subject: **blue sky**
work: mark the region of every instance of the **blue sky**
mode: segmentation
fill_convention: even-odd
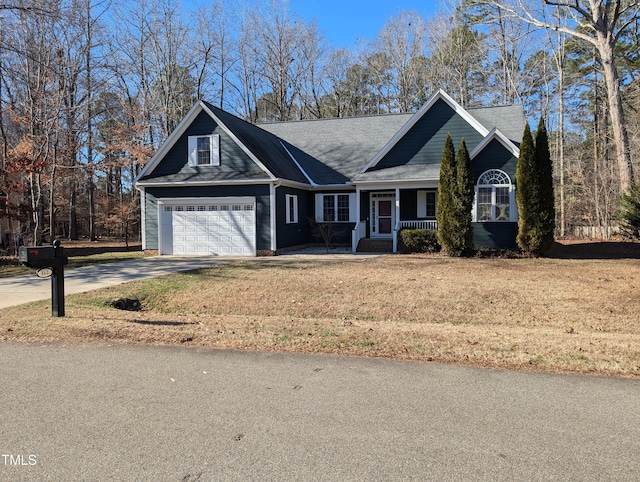
[[[335,47],[354,47],[359,39],[366,41],[373,40],[387,19],[404,10],[415,10],[425,18],[430,17],[440,9],[437,1],[423,0],[291,0],[291,10],[307,21],[316,19],[320,30],[324,33],[329,44]]]

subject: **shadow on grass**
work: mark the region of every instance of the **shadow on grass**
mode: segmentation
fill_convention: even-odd
[[[613,241],[607,242],[604,241],[600,242],[554,243],[548,258],[563,259],[600,259],[604,260],[611,259],[640,259],[640,243],[635,242]]]
[[[198,324],[194,322],[189,322],[167,321],[160,321],[140,320],[136,320],[128,319],[127,322],[136,324],[152,326],[180,326]]]

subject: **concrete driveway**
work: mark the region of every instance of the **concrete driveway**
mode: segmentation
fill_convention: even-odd
[[[361,259],[378,256],[380,254],[351,254],[348,250],[339,248],[328,253],[322,248],[312,248],[307,250],[296,251],[280,256],[255,258],[251,257],[194,257],[158,256],[69,269],[65,269],[65,295],[79,293],[137,280],[179,272],[208,267],[218,264],[239,261],[282,262],[300,260],[346,260]],[[40,300],[51,299],[51,278],[39,278],[34,274],[0,279],[0,309]]]
[[[430,480],[545,481],[640,481],[640,382],[636,380],[539,374],[373,359],[270,353],[239,352],[179,347],[166,347],[0,343],[0,480],[45,481],[215,481],[222,480],[363,481]]]
[[[190,257],[161,256],[163,257],[151,257],[69,269],[65,269],[65,294],[79,293],[141,279],[201,268],[235,260],[236,258]],[[51,278],[39,278],[34,274],[5,278],[0,278],[0,309],[38,300],[51,299]]]

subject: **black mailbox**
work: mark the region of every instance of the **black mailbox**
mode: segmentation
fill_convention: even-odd
[[[52,298],[52,316],[57,317],[65,316],[64,297],[64,267],[68,262],[68,258],[64,256],[64,250],[59,240],[55,240],[51,246],[22,246],[19,250],[19,262],[29,267],[37,269],[52,268],[51,278]]]
[[[56,257],[56,247],[52,246],[22,246],[19,250],[19,262],[29,267],[37,269],[66,265],[69,259],[65,257]]]

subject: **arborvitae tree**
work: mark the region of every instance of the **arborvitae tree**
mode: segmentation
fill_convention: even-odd
[[[534,144],[529,125],[526,122],[520,149],[520,153],[517,164],[516,171],[516,200],[519,216],[517,242],[518,246],[524,251],[532,254],[532,240],[537,237],[536,230],[535,214],[540,207],[539,198],[539,190],[537,184],[537,177],[535,167],[535,159]]]
[[[454,223],[456,228],[454,232],[454,246],[451,247],[450,255],[463,256],[470,255],[473,250],[473,233],[471,224],[472,220],[471,212],[474,198],[474,174],[470,156],[463,137],[461,141],[456,160],[456,179]]]
[[[536,255],[546,255],[551,248],[554,240],[555,222],[555,202],[553,182],[553,167],[549,148],[548,137],[544,120],[541,117],[536,134],[534,153],[536,171],[538,175],[539,197],[540,205],[538,209],[537,215],[540,232],[539,234],[540,238],[534,250]]]
[[[438,234],[438,240],[443,249],[447,252],[451,250],[454,244],[454,240],[456,227],[454,222],[455,216],[455,193],[457,184],[456,177],[456,164],[455,153],[452,139],[449,133],[446,139],[441,161],[438,191],[438,205],[437,212]]]

